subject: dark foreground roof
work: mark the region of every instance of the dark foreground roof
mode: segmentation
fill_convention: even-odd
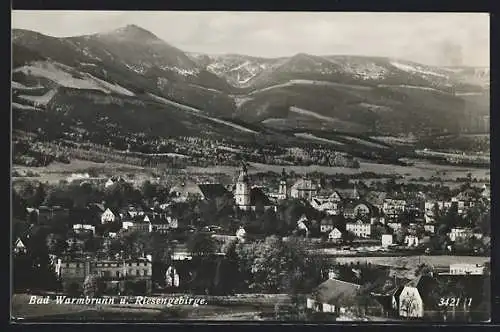
[[[336,279],[328,279],[317,287],[313,292],[313,296],[318,302],[339,305],[343,305],[352,302],[356,298],[360,285],[355,284],[343,281]]]

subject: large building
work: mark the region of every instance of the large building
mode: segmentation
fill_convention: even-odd
[[[247,167],[243,164],[236,182],[234,193],[234,198],[236,206],[242,210],[247,211],[256,210],[258,206],[259,206],[266,210],[269,209],[276,209],[276,205],[271,201],[261,188],[257,187],[252,187],[248,175]]]
[[[88,258],[73,259],[69,258],[59,258],[55,264],[55,269],[56,275],[60,278],[65,289],[81,289],[84,281],[87,276],[93,274],[99,276],[105,283],[107,288],[119,292],[123,289],[126,282],[130,281],[143,284],[144,293],[150,293],[152,288],[152,259],[150,255],[145,256],[147,257],[134,259],[113,259],[103,260]]]
[[[291,188],[291,196],[292,198],[301,199],[311,200],[313,197],[317,195],[318,191],[318,189],[316,185],[312,180],[305,178],[298,180]]]

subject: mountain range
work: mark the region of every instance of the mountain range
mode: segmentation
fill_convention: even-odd
[[[132,131],[158,136],[209,135],[229,137],[300,132],[334,131],[383,135],[413,134],[418,135],[445,132],[476,131],[483,118],[489,114],[489,68],[434,67],[403,60],[379,57],[336,55],[319,56],[302,53],[289,57],[270,59],[231,54],[213,55],[185,52],[169,44],[141,27],[130,25],[109,32],[82,36],[58,38],[27,30],[16,29],[12,30],[13,60],[12,86],[15,128],[30,132],[47,125],[48,118],[65,124],[60,130],[75,130],[75,125],[95,130],[96,126],[109,133],[111,127],[124,133]]]

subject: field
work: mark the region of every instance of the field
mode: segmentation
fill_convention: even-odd
[[[364,172],[372,172],[377,174],[396,175],[417,178],[422,177],[427,179],[433,176],[440,177],[444,180],[454,180],[458,177],[465,178],[468,172],[472,173],[472,177],[480,179],[489,178],[490,174],[490,170],[486,169],[478,169],[454,166],[438,165],[423,161],[415,161],[413,166],[403,166],[384,164],[380,164],[361,161],[359,169],[340,167],[314,166],[286,166],[288,172],[292,171],[298,174],[303,174],[313,172],[321,172],[327,174],[358,174]],[[191,167],[187,167],[188,173],[218,173],[235,174],[238,168],[229,166],[218,166],[210,168]],[[279,165],[269,165],[252,163],[249,169],[249,173],[267,172],[270,171],[280,173],[283,167]]]
[[[312,172],[320,172],[331,175],[338,174],[358,174],[364,172],[371,172],[383,175],[395,175],[404,177],[404,182],[411,178],[423,178],[428,181],[431,177],[439,177],[445,182],[454,182],[457,177],[464,178],[470,173],[479,180],[490,180],[490,170],[486,169],[459,167],[455,166],[436,165],[423,161],[416,161],[413,166],[400,166],[367,162],[361,161],[359,169],[340,167],[314,166],[286,166],[288,172],[292,171],[298,174],[304,174]],[[92,170],[103,176],[108,176],[115,174],[133,173],[137,177],[150,177],[154,169],[150,168],[117,163],[98,163],[82,160],[72,160],[70,164],[53,163],[45,167],[30,167],[14,165],[13,170],[23,173],[30,171],[41,175],[33,178],[22,177],[13,179],[33,180],[52,183],[56,183],[67,178],[71,173],[83,173]],[[190,174],[221,174],[234,175],[238,171],[238,167],[228,166],[200,167],[188,166],[183,172]],[[284,166],[279,165],[271,165],[252,163],[249,168],[249,173],[270,172],[280,173]]]
[[[447,267],[451,264],[459,263],[474,264],[483,264],[490,261],[490,257],[466,256],[432,256],[423,255],[419,256],[409,256],[411,257],[401,256],[375,257],[335,257],[335,261],[338,263],[347,264],[360,262],[361,263],[369,263],[377,265],[389,266],[397,268],[412,270],[421,264],[428,264],[435,267]]]

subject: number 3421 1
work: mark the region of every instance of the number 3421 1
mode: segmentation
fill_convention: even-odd
[[[466,306],[470,306],[472,303],[472,298],[465,298],[455,297],[457,298],[451,297],[443,297],[445,298],[440,298],[438,305],[438,306],[443,307],[443,306],[454,307],[461,305]]]

